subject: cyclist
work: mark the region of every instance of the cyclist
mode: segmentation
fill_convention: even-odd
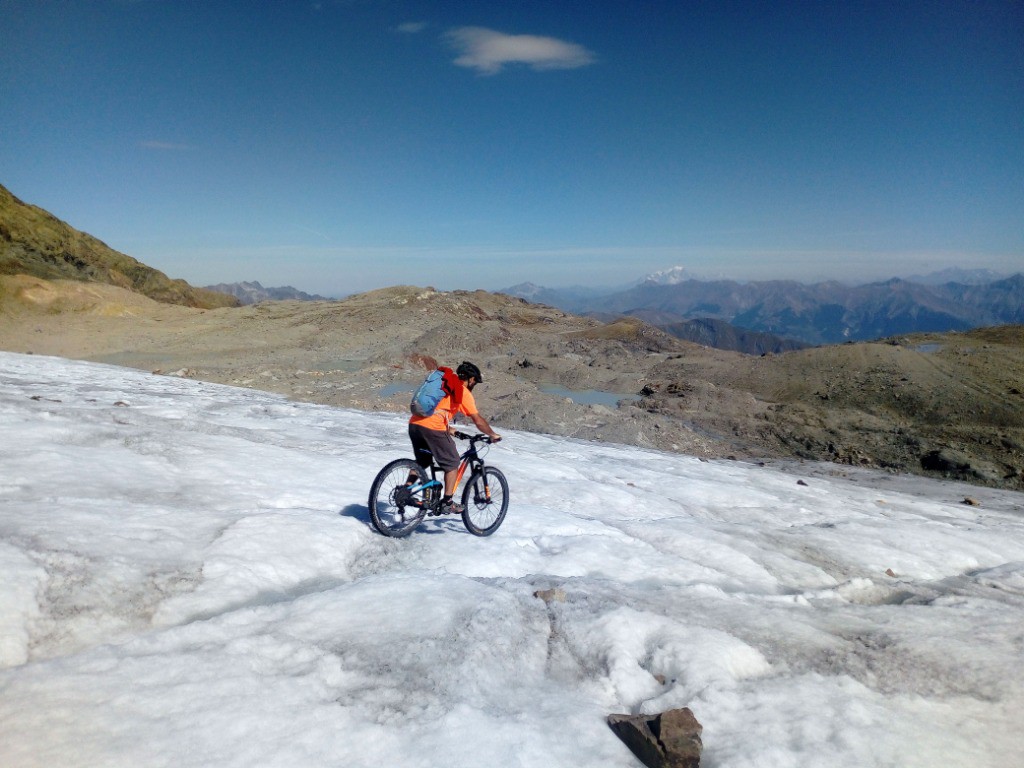
[[[439,510],[441,514],[461,514],[464,508],[452,499],[456,482],[460,456],[452,436],[451,421],[460,413],[464,414],[472,421],[479,431],[487,435],[495,442],[501,440],[501,436],[494,432],[485,418],[478,412],[472,392],[473,388],[483,380],[480,369],[472,362],[462,362],[455,371],[462,391],[444,397],[438,404],[433,414],[425,417],[413,415],[409,423],[409,434],[416,462],[427,471],[433,460],[444,472],[444,493]]]

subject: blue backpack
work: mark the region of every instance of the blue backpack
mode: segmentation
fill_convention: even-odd
[[[427,417],[433,415],[440,401],[447,396],[451,396],[456,403],[461,402],[461,393],[462,383],[451,369],[446,367],[441,367],[429,374],[413,395],[410,404],[410,410],[414,416]]]

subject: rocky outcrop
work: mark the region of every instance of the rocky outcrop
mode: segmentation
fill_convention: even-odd
[[[1008,472],[1010,468],[1002,469],[981,459],[967,455],[949,448],[930,450],[922,456],[920,462],[923,470],[940,473],[945,477],[953,479],[969,481],[990,481],[994,484],[1001,479],[1011,479],[1013,475]]]
[[[702,727],[689,708],[681,708],[654,715],[636,715],[614,714],[608,716],[609,726],[647,768],[698,768],[702,751]]]

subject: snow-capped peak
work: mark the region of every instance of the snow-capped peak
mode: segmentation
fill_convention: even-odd
[[[645,283],[663,285],[673,285],[690,280],[699,279],[696,275],[689,271],[684,266],[675,266],[668,269],[654,272],[648,275],[643,281]]]

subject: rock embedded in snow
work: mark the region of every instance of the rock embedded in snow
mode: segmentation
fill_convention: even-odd
[[[648,768],[698,768],[703,746],[701,738],[702,726],[689,708],[681,708],[654,715],[635,715],[615,714],[609,715],[608,722],[613,731]]]
[[[539,590],[534,593],[534,597],[538,598],[549,604],[552,602],[565,602],[566,598],[566,592],[558,587],[545,590]]]

